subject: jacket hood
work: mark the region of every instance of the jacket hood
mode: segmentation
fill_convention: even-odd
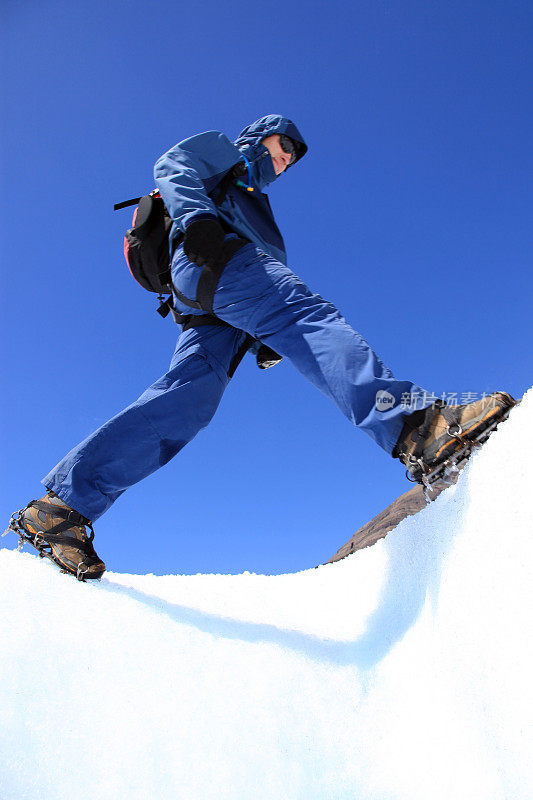
[[[257,120],[242,131],[234,143],[251,164],[253,178],[261,189],[277,178],[271,157],[266,159],[266,155],[270,156],[269,151],[261,142],[266,137],[277,133],[285,134],[295,141],[297,145],[296,164],[306,153],[308,148],[302,135],[292,121],[280,115],[267,115]]]

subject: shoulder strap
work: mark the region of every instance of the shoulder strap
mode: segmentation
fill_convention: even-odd
[[[115,211],[126,207],[135,205],[139,203],[142,198],[140,197],[136,197],[138,198],[133,198],[129,200],[120,202],[121,203],[114,204],[113,208]]]

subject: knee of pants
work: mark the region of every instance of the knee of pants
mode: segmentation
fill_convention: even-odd
[[[144,392],[135,404],[139,410],[151,424],[161,438],[188,441],[200,430],[208,425],[218,406],[227,383],[221,380],[206,358],[198,352],[187,356],[176,364],[163,376]]]

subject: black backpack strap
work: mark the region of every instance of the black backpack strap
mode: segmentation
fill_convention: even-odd
[[[136,198],[132,198],[132,199],[115,204],[114,205],[113,207],[115,211],[120,209],[138,204],[142,198],[143,197],[138,197]]]
[[[191,300],[184,295],[174,286],[173,289],[174,293],[179,300],[185,305],[192,308],[199,310],[205,310],[200,302]]]
[[[229,260],[243,247],[248,244],[247,240],[240,238],[230,239],[224,243],[221,256],[213,267],[203,266],[201,274],[197,286],[197,301],[200,308],[209,313],[213,313],[213,299],[221,276]],[[187,305],[191,305],[191,301],[188,301]]]
[[[200,327],[208,325],[215,325],[225,327],[231,327],[229,324],[213,315],[208,314],[200,315],[195,315],[191,314],[187,315],[181,315],[172,308],[171,312],[176,323],[183,326],[182,330],[183,332],[192,328]]]

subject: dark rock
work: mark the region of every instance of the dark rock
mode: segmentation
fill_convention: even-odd
[[[379,539],[383,538],[405,518],[418,512],[427,505],[422,486],[418,484],[414,488],[404,493],[374,518],[359,529],[346,544],[341,547],[337,552],[327,563],[338,561],[359,550],[375,544]],[[433,486],[432,496],[434,500],[449,484],[438,480]]]

